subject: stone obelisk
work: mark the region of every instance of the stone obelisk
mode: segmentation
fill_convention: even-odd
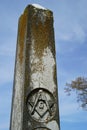
[[[46,9],[39,5],[33,4],[27,6],[23,14],[19,19],[18,31],[17,46],[16,56],[15,71],[14,80],[13,97],[12,104],[11,121],[10,130],[59,130],[59,119],[58,100],[57,79],[56,68],[55,47],[54,37],[53,18],[53,14],[51,10]]]

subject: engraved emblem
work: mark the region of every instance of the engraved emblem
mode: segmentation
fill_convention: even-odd
[[[53,118],[55,114],[56,108],[55,100],[52,94],[52,92],[51,94],[48,90],[40,88],[36,88],[38,89],[34,89],[28,96],[27,101],[27,106],[29,113],[32,117],[34,119],[41,122],[45,122]]]

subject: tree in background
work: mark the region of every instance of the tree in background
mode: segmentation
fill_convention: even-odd
[[[77,96],[77,102],[79,102],[80,103],[82,108],[85,110],[87,110],[87,78],[81,77],[76,78],[73,82],[72,80],[71,83],[66,83],[65,92],[69,95],[71,95],[72,90],[76,92]]]

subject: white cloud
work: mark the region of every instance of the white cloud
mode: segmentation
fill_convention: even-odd
[[[72,32],[73,32],[72,36],[72,40],[74,40],[80,43],[84,43],[84,42],[86,38],[86,34],[84,30],[81,26],[81,25],[78,24],[74,26]]]
[[[74,44],[75,42],[75,44],[80,43],[84,43],[84,42],[86,39],[86,33],[84,29],[80,24],[76,23],[75,24],[71,24],[70,27],[66,24],[66,25],[68,29],[67,30],[65,26],[63,29],[60,28],[57,34],[57,36],[56,41],[57,39],[60,43],[60,41],[65,42],[70,42]]]
[[[56,46],[57,52],[64,54],[66,52],[72,52],[76,49],[78,45],[82,44],[86,41],[87,33],[86,35],[87,29],[87,23],[86,25],[87,17],[87,11],[86,6],[87,2],[86,0],[80,1],[82,0],[77,1],[73,2],[75,1],[69,1],[63,0],[63,1],[59,3],[58,8],[59,9],[55,12],[58,14],[55,14],[55,30]]]
[[[69,27],[68,33],[66,30],[66,26],[62,31],[60,28],[58,32],[57,30],[56,41],[56,47],[57,53],[63,54],[66,53],[71,53],[77,49],[80,45],[85,44],[86,38],[86,33],[84,29],[81,25],[77,24],[73,25],[70,26],[72,27]]]

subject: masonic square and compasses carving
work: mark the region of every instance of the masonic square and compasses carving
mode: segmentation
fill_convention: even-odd
[[[33,119],[34,119],[40,122],[44,122],[49,120],[52,119],[52,118],[55,114],[56,110],[56,106],[54,97],[53,97],[52,93],[51,93],[47,90],[45,89],[39,88],[34,90],[28,95],[27,104],[27,105],[29,113]]]

